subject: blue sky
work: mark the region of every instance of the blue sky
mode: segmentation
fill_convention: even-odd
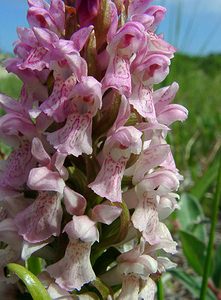
[[[167,14],[158,31],[164,34],[166,39],[174,45],[181,51],[191,54],[200,54],[204,55],[210,53],[221,53],[221,0],[154,0],[152,4],[159,4],[165,6],[167,9]],[[12,44],[17,39],[16,28],[18,26],[27,26],[26,17],[27,5],[26,0],[1,0],[0,19],[0,50],[6,52],[12,52],[13,48]]]

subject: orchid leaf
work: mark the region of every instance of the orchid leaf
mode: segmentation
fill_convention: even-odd
[[[179,233],[182,245],[183,251],[187,260],[189,264],[194,270],[197,274],[202,275],[203,271],[205,256],[206,247],[204,243],[198,239],[193,235],[189,233],[184,231],[180,231]]]
[[[191,194],[193,194],[197,199],[201,199],[205,194],[210,186],[216,179],[217,178],[219,163],[218,165],[217,159],[214,159],[213,163],[210,166],[204,173],[203,175],[197,182],[191,190]]]
[[[179,203],[180,205],[180,209],[177,213],[177,219],[178,219],[181,230],[187,231],[194,235],[197,238],[205,242],[207,237],[206,233],[205,222],[205,217],[201,206],[199,202],[193,195],[187,194],[182,194],[181,199]]]
[[[49,300],[51,299],[49,295],[42,284],[36,276],[29,271],[24,267],[18,264],[14,263],[9,263],[7,266],[7,270],[11,273],[13,273],[17,275],[24,283],[27,288],[33,299],[34,300]]]
[[[173,276],[174,277],[178,279],[188,290],[193,296],[195,298],[199,299],[200,290],[201,284],[201,279],[199,276],[195,276],[188,274],[180,269],[174,269],[169,271]],[[207,300],[215,300],[217,299],[213,292],[212,291],[208,289],[207,292]]]

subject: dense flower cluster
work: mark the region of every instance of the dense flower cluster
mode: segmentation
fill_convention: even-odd
[[[6,61],[6,69],[15,74],[24,82],[18,102],[4,95],[0,95],[0,103],[6,114],[0,118],[0,137],[13,148],[9,158],[1,163],[0,184],[1,205],[0,239],[5,246],[1,250],[1,279],[5,280],[3,269],[8,262],[17,261],[21,263],[32,255],[44,258],[44,273],[40,275],[52,298],[78,293],[78,300],[93,285],[101,292],[98,286],[106,285],[109,290],[108,299],[154,299],[156,287],[154,280],[166,269],[175,266],[164,254],[176,252],[176,245],[163,221],[178,207],[176,191],[182,178],[177,169],[166,137],[172,122],[186,120],[187,111],[184,107],[172,103],[178,89],[176,81],[167,87],[153,89],[154,85],[162,82],[168,74],[170,63],[175,51],[174,47],[164,41],[162,36],[155,33],[157,26],[164,16],[166,9],[160,6],[150,6],[151,0],[109,0],[73,1],[51,0],[50,4],[41,0],[28,0],[29,7],[27,17],[30,28],[18,28],[19,39],[15,44],[15,57]],[[115,295],[111,287],[122,284],[120,289]],[[101,280],[103,284],[97,285],[97,280]]]

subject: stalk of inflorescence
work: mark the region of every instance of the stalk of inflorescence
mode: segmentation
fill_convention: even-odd
[[[157,283],[157,300],[164,300],[164,290],[163,285],[162,278],[160,278]]]

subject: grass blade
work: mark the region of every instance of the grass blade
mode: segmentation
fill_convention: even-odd
[[[208,189],[211,184],[216,180],[218,172],[219,164],[217,163],[217,159],[215,158],[213,162],[209,168],[208,168],[204,174],[198,181],[191,190],[190,193],[196,197],[197,199],[201,199],[205,193]]]

